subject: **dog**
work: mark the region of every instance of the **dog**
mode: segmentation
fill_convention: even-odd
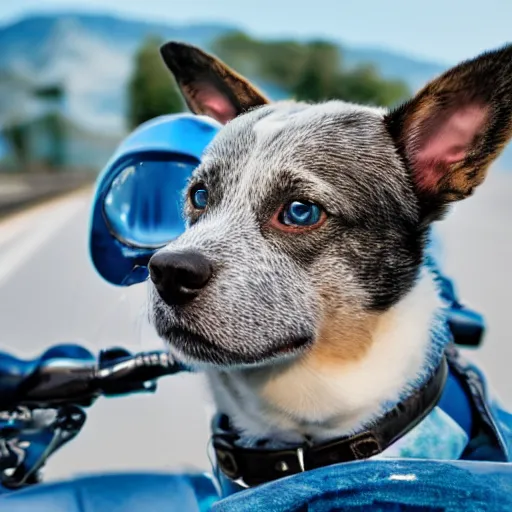
[[[330,463],[379,455],[390,445],[360,435],[377,430],[390,413],[396,421],[434,380],[445,383],[439,369],[448,344],[438,289],[425,259],[432,224],[442,219],[452,203],[467,198],[484,181],[489,167],[512,136],[512,44],[460,63],[426,85],[413,98],[391,111],[336,100],[315,104],[292,101],[271,102],[258,89],[216,57],[185,43],[171,42],[162,46],[161,53],[192,113],[212,117],[223,125],[191,178],[185,197],[186,232],[154,254],[149,265],[149,298],[151,322],[176,358],[206,373],[218,413],[229,421],[228,433],[236,433],[239,453],[248,447],[252,454],[294,446],[324,447],[338,440],[350,440],[350,456],[330,454]],[[439,399],[440,388],[426,411],[413,405],[409,426],[393,436],[393,443],[423,422]],[[288,462],[272,458],[272,468],[284,475],[296,472]],[[217,450],[217,458],[234,460],[232,445]],[[239,473],[220,463],[225,475],[240,477]],[[300,452],[300,471],[307,469]],[[326,464],[312,460],[308,468]],[[266,481],[262,473],[252,481]]]

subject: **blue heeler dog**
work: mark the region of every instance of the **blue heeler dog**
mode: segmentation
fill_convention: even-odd
[[[414,98],[392,111],[336,101],[313,104],[291,101],[271,103],[255,87],[215,57],[193,46],[172,42],[162,47],[162,54],[192,112],[212,117],[224,125],[191,178],[186,194],[187,231],[153,256],[150,265],[150,313],[152,322],[176,358],[207,373],[219,415],[213,428],[217,461],[225,477],[250,485],[336,462],[377,456],[462,457],[508,459],[508,449],[497,419],[486,412],[484,382],[466,369],[450,343],[434,278],[424,260],[431,224],[441,218],[451,203],[468,197],[483,181],[490,166],[512,135],[512,44],[459,64],[425,86]],[[465,398],[469,424],[439,403],[449,383]]]

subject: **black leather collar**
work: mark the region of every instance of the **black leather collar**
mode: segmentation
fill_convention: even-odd
[[[319,444],[305,444],[287,449],[275,450],[252,448],[245,448],[237,446],[236,442],[240,437],[232,428],[226,415],[219,415],[214,419],[212,441],[218,467],[229,479],[245,487],[250,487],[305,471],[338,463],[365,459],[379,454],[411,430],[425,418],[437,404],[442,394],[448,374],[447,362],[444,356],[442,362],[432,377],[415,393],[399,404],[368,430],[352,436],[347,436]]]

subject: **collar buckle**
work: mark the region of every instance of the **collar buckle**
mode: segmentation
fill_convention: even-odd
[[[218,446],[215,446],[215,451],[218,465],[222,470],[225,475],[229,478],[234,481],[238,480],[241,477],[238,465],[234,453],[228,449],[224,449]]]
[[[300,447],[295,450],[295,455],[297,459],[298,465],[300,472],[306,472],[304,457],[304,447]],[[284,460],[278,460],[275,465],[275,471],[285,474],[290,470],[289,464]]]
[[[350,444],[350,448],[356,460],[366,459],[376,455],[383,451],[381,446],[377,438],[371,433],[369,434],[364,434],[358,439],[354,439]]]

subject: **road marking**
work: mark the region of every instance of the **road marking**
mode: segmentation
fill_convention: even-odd
[[[41,205],[7,219],[0,223],[0,245],[10,244],[0,255],[0,286],[8,279],[13,276],[18,269],[31,258],[36,250],[41,247],[54,236],[85,206],[90,195],[81,191],[55,201]]]

